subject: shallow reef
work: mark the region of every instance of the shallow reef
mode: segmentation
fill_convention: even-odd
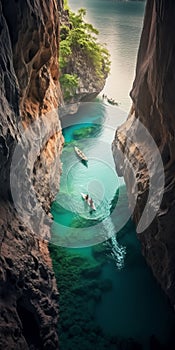
[[[135,269],[141,269],[141,274],[145,274],[145,279],[149,278],[151,272],[145,273],[146,265],[140,251],[140,244],[136,237],[134,224],[129,220],[125,226],[120,231],[117,236],[118,244],[126,247],[126,252],[124,264],[125,268],[117,272],[115,258],[112,254],[112,241],[110,240],[100,244],[85,248],[65,248],[50,244],[49,248],[59,292],[59,307],[60,313],[59,317],[58,330],[60,345],[60,350],[72,350],[72,349],[85,350],[93,349],[102,350],[174,350],[174,337],[172,333],[166,343],[161,343],[154,334],[148,333],[144,330],[147,339],[140,344],[138,339],[120,335],[120,330],[114,334],[110,333],[103,322],[99,322],[99,316],[105,319],[104,308],[104,299],[115,298],[116,284],[116,277],[121,286],[117,286],[120,290],[119,294],[116,298],[120,298],[128,304],[124,296],[126,291],[120,292],[123,285],[127,286],[126,278],[128,281],[128,288],[132,290],[134,282],[131,271]],[[141,300],[136,301],[135,310],[133,307],[133,323],[139,316],[142,323],[142,317],[137,315],[141,306]],[[131,318],[128,312],[129,321],[126,314],[125,326],[128,327],[131,321]],[[155,285],[153,280],[152,285],[153,293],[159,293],[154,291]],[[160,299],[160,310],[162,309],[163,300]],[[117,304],[120,309],[118,311],[120,319],[121,311],[120,304]],[[152,298],[146,298],[146,302],[151,302]],[[151,305],[156,313],[157,306]],[[116,313],[116,307],[109,312]],[[143,283],[141,275],[136,276],[141,279],[141,283]],[[128,273],[132,275],[131,280],[128,277]],[[168,327],[173,327],[172,321]],[[112,276],[111,271],[116,271]],[[160,318],[164,315],[160,312]],[[112,303],[107,308],[111,308]],[[123,297],[119,296],[122,292]],[[82,226],[85,223],[83,219]],[[116,322],[116,316],[113,321]],[[160,294],[156,294],[158,298]],[[103,272],[108,270],[108,273]],[[127,292],[128,297],[130,292]],[[146,317],[149,316],[149,311]],[[130,301],[132,303],[132,296]],[[165,320],[167,315],[165,313]]]
[[[99,134],[101,129],[101,125],[99,124],[95,124],[92,126],[88,126],[80,128],[74,131],[73,134],[74,139],[77,140],[85,138],[92,137],[96,136],[97,132],[99,136]]]
[[[119,338],[105,334],[102,329],[97,323],[95,318],[96,308],[102,297],[103,293],[108,293],[112,288],[112,283],[110,279],[103,279],[99,278],[101,273],[102,267],[106,260],[106,256],[108,252],[108,248],[105,244],[92,247],[92,254],[91,258],[76,253],[76,250],[63,248],[50,244],[50,253],[52,258],[54,271],[55,273],[60,295],[59,299],[60,317],[58,327],[58,331],[60,342],[60,350],[70,350],[74,349],[83,350],[87,350],[96,349],[100,350],[107,349],[114,350],[118,349],[137,350],[141,350],[143,347],[132,339],[125,339]]]

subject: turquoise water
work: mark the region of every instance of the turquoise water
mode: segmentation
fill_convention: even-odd
[[[113,197],[118,190],[118,203],[115,209],[115,217],[120,212],[122,196],[119,190],[124,184],[123,178],[119,178],[116,174],[114,162],[111,150],[111,141],[114,137],[116,126],[121,124],[125,117],[125,113],[114,107],[106,107],[103,103],[97,102],[92,103],[83,103],[80,107],[76,115],[72,115],[64,116],[62,120],[63,133],[65,138],[65,145],[62,156],[63,170],[63,174],[61,181],[60,191],[54,204],[55,218],[56,222],[54,226],[52,240],[57,244],[70,247],[81,247],[96,244],[102,242],[122,227],[124,222],[130,217],[130,213],[126,211],[118,222],[115,228],[112,222],[114,213],[110,214]],[[81,197],[81,193],[88,193],[93,199],[97,209],[94,213],[87,207]],[[79,160],[74,150],[75,145],[85,152],[89,160],[86,165]],[[59,235],[54,233],[55,231],[60,233]],[[80,224],[80,229],[77,228]]]
[[[141,248],[136,236],[135,229],[130,220],[126,191],[123,180],[117,177],[111,151],[111,141],[114,137],[115,129],[126,117],[125,113],[114,107],[109,107],[99,101],[92,103],[82,103],[76,115],[63,116],[62,121],[65,144],[62,156],[63,168],[60,191],[52,208],[54,223],[52,230],[52,243],[55,243],[59,257],[55,260],[54,265],[60,292],[60,321],[59,325],[60,343],[60,349],[65,350],[77,348],[81,350],[89,349],[95,341],[95,349],[119,349],[123,349],[122,346],[132,346],[128,349],[137,349],[138,344],[130,344],[130,341],[139,343],[144,350],[153,349],[150,345],[152,335],[161,343],[166,344],[171,337],[174,321],[174,315],[166,298],[152,275],[141,254]],[[94,198],[97,211],[92,213],[81,198],[81,192],[88,193]],[[89,159],[87,166],[80,161],[73,150],[75,145],[82,149]],[[67,313],[71,315],[67,322]]]
[[[129,109],[130,101],[128,94],[132,84],[138,43],[143,16],[144,4],[139,2],[122,2],[102,0],[87,0],[81,1],[69,0],[72,8],[86,7],[88,11],[87,19],[95,25],[101,32],[100,36],[103,42],[107,42],[112,54],[112,71],[105,88],[105,93],[119,101],[122,109],[108,105],[101,100],[91,103],[82,103],[77,113],[73,115],[63,116],[61,120],[65,140],[65,144],[62,155],[63,173],[61,178],[60,191],[52,207],[54,222],[52,229],[52,239],[51,254],[60,294],[59,306],[60,310],[59,328],[60,350],[120,350],[127,349],[134,350],[141,349],[145,350],[170,349],[169,344],[175,324],[174,315],[166,297],[161,290],[142,256],[140,244],[136,237],[135,227],[130,220],[126,189],[123,179],[117,176],[111,150],[111,145],[117,126],[121,125],[127,117],[127,113],[123,111]],[[81,199],[81,192],[88,193],[93,197],[97,210],[93,213]],[[78,158],[74,151],[74,146],[78,146],[87,156],[89,160],[87,164],[83,164]],[[167,344],[162,349],[161,344]]]
[[[96,27],[100,32],[99,38],[101,42],[106,44],[111,54],[111,58],[112,64],[111,69],[111,73],[107,80],[106,85],[104,89],[104,93],[113,98],[119,103],[121,108],[128,112],[131,104],[131,100],[129,96],[129,93],[131,89],[135,73],[136,60],[143,18],[145,3],[137,1],[127,1],[105,0],[69,0],[69,3],[72,9],[76,11],[79,7],[87,8],[87,14],[86,19]]]

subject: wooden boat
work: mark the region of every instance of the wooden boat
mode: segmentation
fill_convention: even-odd
[[[84,153],[77,147],[75,145],[74,149],[76,153],[79,157],[80,159],[84,161],[88,161],[88,159]]]
[[[90,196],[87,201],[86,196],[86,194],[82,193],[81,194],[82,198],[85,200],[92,210],[96,211],[96,206],[95,208],[94,201],[91,205],[90,198],[91,200]]]
[[[109,104],[118,106],[118,103],[113,99],[111,99],[107,98],[107,100]]]

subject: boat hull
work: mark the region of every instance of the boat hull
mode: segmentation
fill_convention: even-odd
[[[81,194],[82,197],[90,207],[92,210],[96,211],[96,208],[93,202],[92,206],[90,203],[90,199],[89,197],[87,201],[86,198],[86,194],[82,193]]]
[[[80,159],[86,162],[88,161],[88,159],[84,153],[77,147],[74,147],[74,149],[76,153]]]

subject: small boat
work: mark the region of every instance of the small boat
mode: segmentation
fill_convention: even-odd
[[[118,104],[115,100],[111,98],[112,99],[107,98],[107,100],[109,104],[118,106]]]
[[[93,201],[91,204],[91,200],[90,196],[87,200],[86,198],[86,194],[82,193],[81,194],[82,198],[85,200],[92,210],[96,211],[96,208]]]
[[[88,161],[88,159],[84,153],[77,147],[75,145],[74,149],[76,153],[79,157],[80,158],[82,159],[80,160],[87,161]]]

